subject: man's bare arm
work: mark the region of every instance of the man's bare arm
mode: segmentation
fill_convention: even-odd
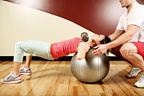
[[[139,27],[135,25],[128,25],[126,32],[121,35],[116,39],[114,41],[107,44],[106,44],[108,48],[108,49],[116,47],[125,43],[132,39],[132,38],[134,35],[139,29]]]

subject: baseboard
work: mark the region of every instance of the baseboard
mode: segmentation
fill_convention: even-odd
[[[72,56],[68,56],[62,57],[56,60],[49,60],[45,59],[35,56],[33,56],[32,60],[38,60],[51,61],[71,61]],[[13,56],[0,56],[0,61],[13,61]],[[115,56],[108,56],[109,60],[113,61],[116,60],[123,60]],[[23,60],[25,61],[26,60],[26,56],[24,56]]]

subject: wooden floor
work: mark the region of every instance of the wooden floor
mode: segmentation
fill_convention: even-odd
[[[73,76],[70,70],[70,61],[32,61],[31,65],[32,75],[30,76],[21,76],[24,81],[22,83],[16,84],[1,84],[0,82],[0,96],[144,96],[144,88],[136,88],[132,85],[137,81],[138,78],[129,79],[125,78],[125,74],[129,71],[131,67],[127,62],[123,61],[110,61],[111,65],[110,66],[110,70],[107,76],[100,82],[93,84],[86,84],[79,81]],[[8,75],[13,65],[13,62],[7,61],[1,61],[0,64],[0,79],[6,77],[4,76]]]

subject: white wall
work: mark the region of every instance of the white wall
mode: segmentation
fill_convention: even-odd
[[[89,33],[90,34],[92,34],[93,33],[84,28],[74,23],[62,18],[40,11],[30,8],[7,2],[0,0],[0,56],[13,56],[14,48],[15,43],[18,41],[33,39],[50,42],[54,42],[59,41],[66,39],[73,38],[71,37],[79,36],[81,32],[85,31]]]

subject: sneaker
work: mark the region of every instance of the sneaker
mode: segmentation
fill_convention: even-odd
[[[21,75],[31,75],[31,72],[30,68],[24,68],[24,66],[20,68],[19,73]]]
[[[22,81],[20,77],[20,75],[16,76],[13,76],[12,71],[6,78],[2,79],[1,80],[2,83],[20,83]]]
[[[139,68],[133,67],[129,73],[124,77],[129,78],[133,78],[137,76],[141,70]]]
[[[144,72],[141,72],[141,76],[139,80],[134,84],[135,87],[142,88],[143,87],[144,89]]]

